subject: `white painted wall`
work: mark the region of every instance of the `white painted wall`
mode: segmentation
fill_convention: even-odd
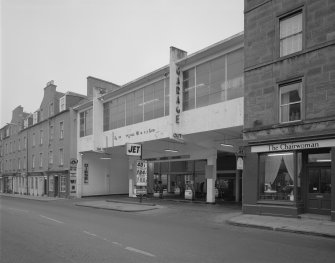
[[[83,137],[79,137],[79,133],[78,135],[79,140],[78,138],[77,148],[78,152],[83,152],[93,150],[93,136],[91,135]]]
[[[186,111],[181,114],[181,126],[180,130],[183,135],[195,133],[214,130],[226,128],[239,126],[243,126],[244,97],[239,98],[223,102],[195,109]]]
[[[109,160],[103,160],[99,158],[103,155],[94,153],[83,154],[82,171],[82,196],[98,195],[113,194],[128,194],[128,158],[116,158]],[[84,165],[86,162],[88,165],[89,179],[87,184],[84,183]]]
[[[163,117],[127,126],[113,130],[104,132],[104,134],[107,138],[108,143],[108,147],[115,146],[121,146],[127,143],[131,143],[142,142],[161,139],[169,137],[171,133],[170,117],[166,116],[168,117]]]

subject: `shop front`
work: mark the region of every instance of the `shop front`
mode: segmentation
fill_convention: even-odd
[[[256,145],[249,148],[245,164],[247,173],[244,179],[244,192],[245,199],[243,203],[243,210],[245,213],[290,216],[297,216],[302,213],[309,213],[327,215],[332,215],[333,220],[335,220],[335,200],[331,187],[335,180],[335,139],[329,139],[327,140],[319,140],[295,142],[285,142],[267,145]]]
[[[13,193],[13,176],[9,176],[5,175],[4,177],[3,175],[3,185],[4,193],[11,193],[9,194]]]
[[[2,176],[0,176],[0,193],[4,193],[4,177]]]
[[[70,183],[69,174],[66,172],[55,172],[48,174],[48,186],[47,188],[49,197],[59,197],[64,198],[68,197],[69,193],[69,187]]]
[[[151,193],[157,197],[161,196],[175,199],[206,200],[206,184],[205,171],[207,160],[189,160],[185,161],[176,161],[156,162],[149,164],[148,180],[149,184],[148,189],[148,193]]]
[[[174,199],[180,199],[206,201],[208,186],[208,175],[206,178],[206,169],[208,169],[207,160],[205,159],[201,159],[199,160],[195,160],[173,161],[175,160],[156,162],[149,162],[148,169],[148,193],[152,193],[156,197],[166,197]],[[221,170],[214,170],[214,192],[215,202],[230,201],[237,202],[241,200],[241,181],[240,176],[237,182],[236,175],[238,172],[236,169],[236,159],[235,155],[218,153],[215,168],[217,167]]]

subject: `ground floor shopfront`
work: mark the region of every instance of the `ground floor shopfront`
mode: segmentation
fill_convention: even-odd
[[[15,174],[9,174],[11,175],[5,174],[0,177],[0,192],[3,193],[14,193],[14,192],[15,186],[14,188],[15,180]]]
[[[256,144],[246,148],[245,167],[245,174],[243,184],[244,193],[243,208],[243,212],[253,214],[276,215],[296,217],[300,214],[305,213],[310,213],[328,215],[335,221],[335,196],[332,187],[335,181],[335,139],[318,139],[306,141],[291,141],[268,144],[256,145]]]
[[[155,197],[186,200],[197,200],[206,201],[210,203],[214,203],[218,201],[230,201],[237,202],[241,201],[242,174],[240,170],[236,170],[236,158],[234,154],[224,154],[218,153],[216,158],[191,160],[175,160],[178,156],[173,160],[155,161],[147,161],[148,172],[147,185],[147,193]]]
[[[25,173],[16,173],[15,175],[7,176],[3,176],[2,181],[3,193],[10,193],[26,195],[39,196],[60,197],[65,198],[69,196],[70,192],[70,179],[68,171],[60,171],[56,172],[36,172],[28,173],[28,177]]]

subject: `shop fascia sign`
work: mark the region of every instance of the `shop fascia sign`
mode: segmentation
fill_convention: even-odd
[[[309,141],[297,142],[287,143],[273,144],[256,146],[252,146],[251,148],[251,152],[255,153],[262,152],[270,152],[287,151],[300,150],[309,149],[313,149],[330,147],[334,147],[335,145],[335,139],[329,139],[327,140],[319,140]]]
[[[126,154],[129,156],[141,156],[142,154],[142,146],[141,144],[137,144],[127,143],[126,146]]]

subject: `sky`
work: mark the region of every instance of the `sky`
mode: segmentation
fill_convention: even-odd
[[[168,64],[170,46],[177,47],[191,54],[238,33],[243,31],[243,0],[0,0],[1,16],[1,38],[0,45],[1,51],[0,128],[11,121],[13,109],[21,105],[25,112],[33,112],[39,109],[46,83],[53,79],[59,93],[70,91],[86,95],[87,76],[91,76],[112,82],[119,85],[123,85]]]

